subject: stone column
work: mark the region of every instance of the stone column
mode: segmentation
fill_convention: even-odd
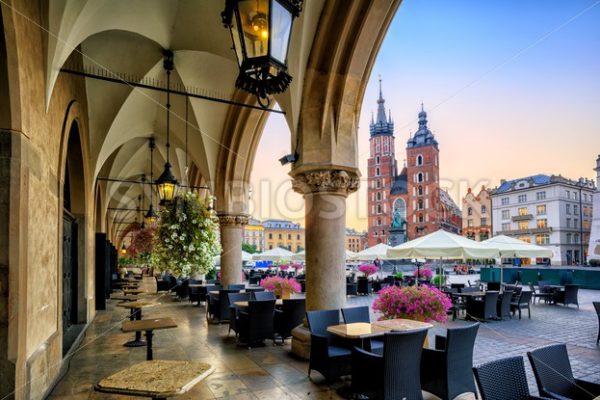
[[[220,226],[220,231],[222,251],[221,256],[221,284],[225,287],[230,284],[238,284],[242,282],[242,250],[243,226],[247,224],[249,217],[244,214],[235,214],[219,213],[218,215]]]
[[[306,276],[306,310],[332,309],[344,307],[346,302],[345,257],[346,199],[349,193],[356,191],[359,185],[358,172],[334,169],[322,169],[292,174],[295,179],[293,183],[294,190],[304,195],[306,211],[305,218]]]

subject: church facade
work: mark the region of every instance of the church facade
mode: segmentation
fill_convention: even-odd
[[[376,118],[372,119],[370,126],[370,155],[368,162],[368,245],[372,246],[381,243],[395,245],[441,229],[460,234],[462,222],[461,211],[445,190],[441,189],[439,183],[439,147],[437,141],[427,125],[427,114],[422,107],[418,115],[418,130],[409,137],[406,146],[406,161],[401,170],[398,167],[395,152],[394,124],[389,111],[387,116],[380,82],[380,90]]]

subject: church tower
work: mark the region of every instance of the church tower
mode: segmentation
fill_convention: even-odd
[[[394,144],[394,125],[391,118],[391,112],[386,117],[385,102],[382,93],[381,78],[379,78],[379,97],[377,101],[377,114],[376,119],[372,119],[370,125],[370,156],[368,160],[368,247],[381,243],[388,243],[391,222],[390,191],[393,179],[397,172]]]
[[[418,115],[418,129],[413,136],[408,139],[407,146],[407,189],[408,193],[407,210],[407,233],[409,240],[433,232],[439,228],[441,215],[437,212],[440,208],[439,177],[439,152],[438,143],[433,134],[427,127],[427,115],[421,103],[421,110]]]

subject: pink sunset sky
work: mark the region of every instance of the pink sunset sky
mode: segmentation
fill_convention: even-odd
[[[597,1],[569,1],[479,2],[431,0],[426,1],[404,0],[381,48],[364,97],[359,126],[359,167],[365,179],[369,147],[369,124],[378,94],[378,75],[382,76],[384,97],[395,123],[396,157],[401,167],[405,154],[405,144],[409,134],[415,130],[421,101],[428,113],[429,126],[440,144],[441,186],[446,188],[458,205],[469,187],[477,190],[483,185],[494,188],[503,179],[511,179],[537,174],[559,174],[572,179],[595,178],[595,161],[600,152],[600,23],[600,8]],[[277,159],[290,152],[290,130],[281,115],[273,114],[268,121],[257,152],[251,181],[253,189],[250,212],[258,219],[282,218],[304,223],[303,198],[291,190],[290,166],[281,166]],[[366,184],[362,183],[360,191],[348,197],[347,226],[361,230],[367,229]]]

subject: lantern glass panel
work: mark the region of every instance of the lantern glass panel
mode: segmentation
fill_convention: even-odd
[[[175,192],[176,186],[174,183],[164,182],[166,183],[160,183],[158,186],[159,195],[161,199],[167,202],[171,202],[175,196]]]
[[[243,32],[244,45],[247,58],[254,58],[268,55],[268,50],[269,28],[268,24],[269,18],[269,0],[250,0],[248,1],[241,1],[238,3],[239,9],[239,16]]]
[[[231,33],[235,51],[239,67],[241,65],[244,58],[241,42],[240,32],[238,29],[239,23],[238,14],[234,12],[233,15],[233,19],[231,27]]]
[[[270,33],[271,57],[282,64],[286,63],[288,47],[291,33],[293,16],[291,12],[283,6],[277,0],[273,0],[271,14],[271,31]]]

